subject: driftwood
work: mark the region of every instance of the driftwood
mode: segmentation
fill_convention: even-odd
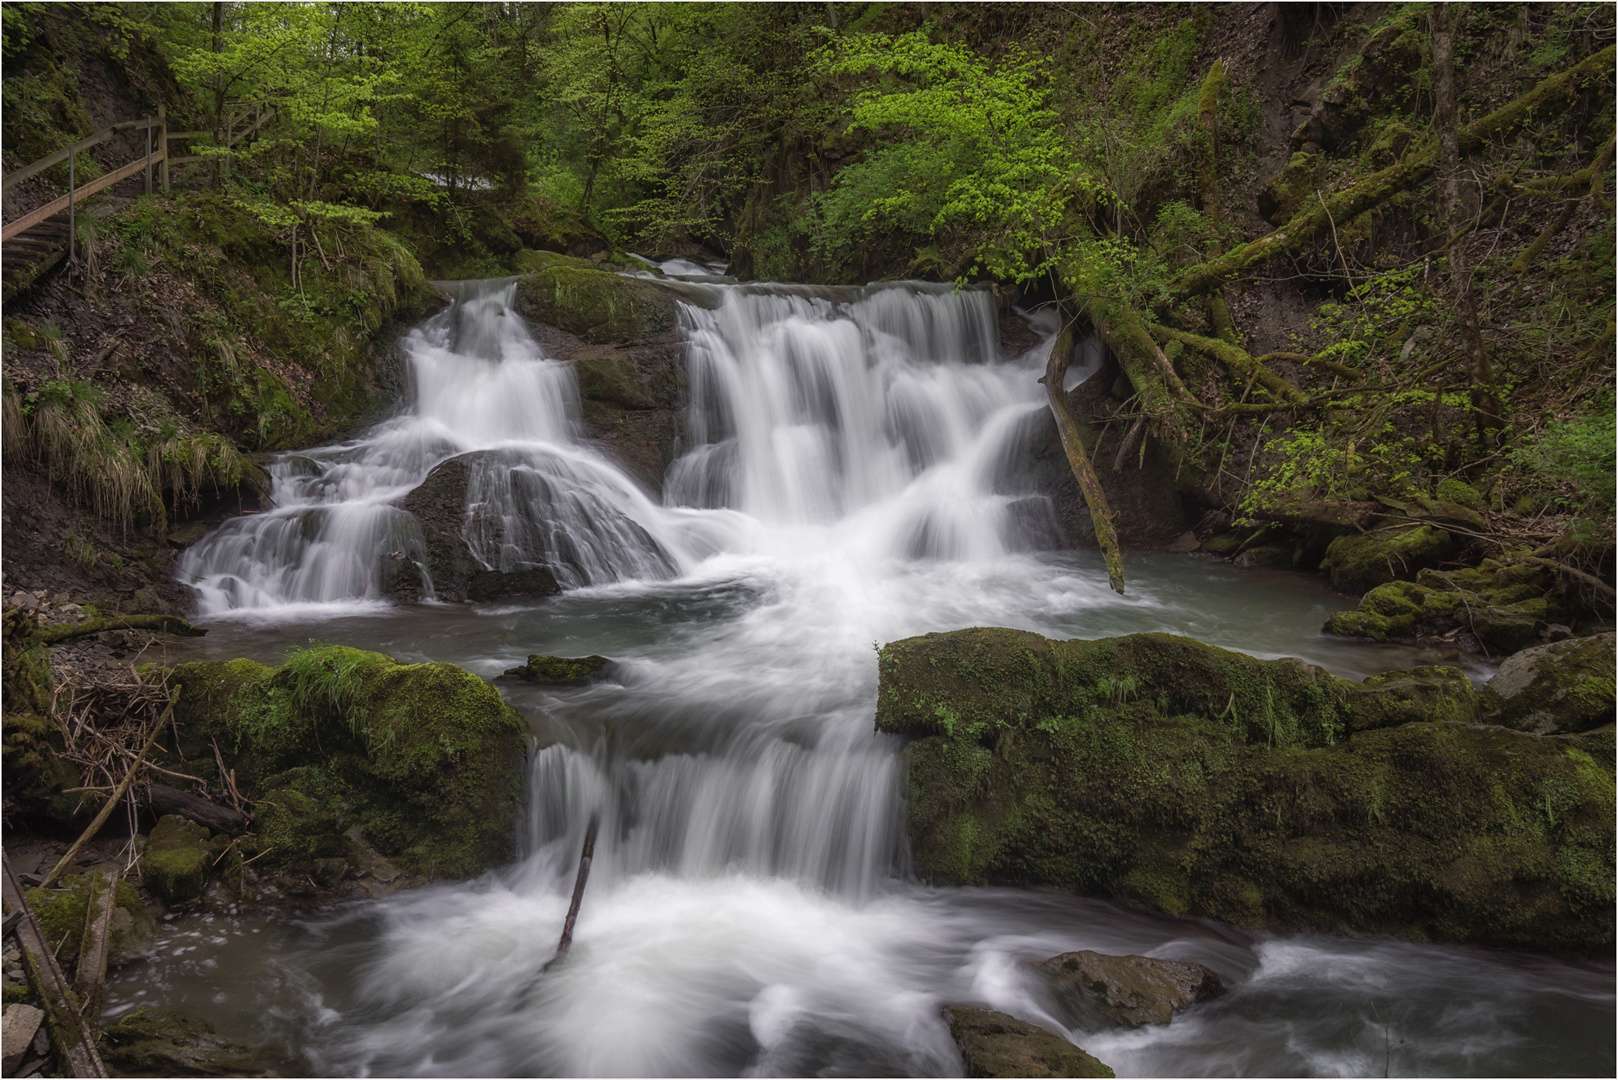
[[[106,801],[92,822],[45,878],[40,887],[45,888],[57,880],[88,841],[94,837],[109,818],[114,808],[121,802],[139,771],[147,753],[172,715],[175,703],[178,699],[180,688],[176,687],[171,690],[168,705],[150,731],[139,753],[131,764],[122,781]]]
[[[588,823],[571,899],[556,954],[546,966],[547,970],[562,959],[569,950],[576,922],[593,859],[593,853],[599,826],[600,817],[598,812],[592,814]]]
[[[208,632],[176,616],[162,615],[131,615],[89,620],[75,624],[59,624],[40,627],[40,640],[48,646],[107,631],[120,630],[141,630],[168,633],[180,636],[203,636]]]
[[[1066,456],[1084,495],[1095,531],[1097,541],[1106,559],[1110,586],[1122,595],[1125,589],[1123,566],[1113,522],[1113,516],[1098,478],[1083,447],[1077,426],[1069,409],[1063,385],[1068,366],[1071,337],[1065,333],[1058,337],[1049,358],[1044,382]]]
[[[239,836],[247,831],[248,818],[240,812],[207,799],[163,784],[153,783],[148,787],[148,800],[154,815],[176,814],[217,832],[233,837]]]
[[[73,988],[79,1002],[80,1015],[92,1026],[96,1025],[101,1011],[110,946],[111,924],[116,904],[117,876],[104,870],[91,876],[91,889]]]
[[[106,1077],[108,1073],[96,1050],[94,1024],[87,1024],[78,1009],[77,1001],[7,861],[3,861],[3,895],[5,906],[21,914],[15,930],[28,980],[46,1013],[46,1020],[53,1043],[61,1053],[71,1075],[78,1077]]]

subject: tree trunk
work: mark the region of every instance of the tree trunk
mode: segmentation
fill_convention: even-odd
[[[1072,344],[1071,333],[1063,333],[1058,337],[1048,360],[1046,374],[1043,380],[1066,456],[1083,493],[1095,531],[1097,541],[1106,559],[1110,585],[1119,595],[1125,592],[1124,571],[1111,512],[1099,480],[1084,449],[1077,426],[1071,414],[1063,386]]]

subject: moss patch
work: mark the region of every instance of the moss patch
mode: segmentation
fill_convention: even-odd
[[[877,727],[923,737],[909,747],[909,829],[917,873],[940,884],[1043,884],[1103,895],[1181,915],[1203,915],[1254,926],[1331,928],[1558,949],[1608,948],[1613,940],[1614,795],[1609,726],[1585,735],[1545,738],[1468,722],[1468,691],[1452,676],[1419,669],[1356,686],[1294,661],[1259,661],[1160,634],[1088,642],[1057,642],[1019,631],[981,629],[903,640],[882,649]]]
[[[1612,723],[1615,709],[1615,634],[1609,633],[1526,649],[1508,658],[1480,696],[1480,714],[1490,722],[1540,734],[1583,731]]]

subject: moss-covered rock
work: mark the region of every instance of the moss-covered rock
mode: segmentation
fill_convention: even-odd
[[[897,641],[881,650],[877,724],[881,730],[921,737],[909,747],[909,830],[917,873],[941,884],[1009,883],[1055,885],[1185,915],[1204,915],[1253,926],[1310,926],[1547,948],[1598,948],[1613,941],[1613,782],[1610,726],[1577,736],[1542,737],[1471,722],[1461,681],[1419,670],[1358,687],[1295,661],[1261,661],[1160,634],[1088,642],[1053,641],[1020,631],[980,629]]]
[[[144,883],[159,897],[172,906],[191,904],[203,896],[212,867],[221,853],[221,846],[213,841],[207,828],[176,815],[168,815],[161,818],[152,829],[142,856],[142,872]]]
[[[92,874],[65,874],[51,889],[30,889],[27,898],[43,933],[60,961],[68,962],[77,958],[81,945],[92,884]],[[116,884],[115,904],[109,941],[109,962],[115,964],[126,962],[146,954],[155,939],[156,917],[145,907],[133,885],[120,878]]]
[[[610,659],[597,655],[573,658],[534,654],[529,656],[526,663],[506,670],[502,677],[516,678],[535,684],[555,686],[579,686],[598,681],[611,676],[614,664]]]
[[[1414,641],[1424,638],[1465,636],[1474,649],[1481,648],[1496,656],[1506,655],[1538,642],[1541,628],[1567,615],[1551,571],[1541,565],[1488,559],[1477,567],[1451,571],[1421,570],[1414,581],[1393,581],[1368,591],[1355,611],[1335,613],[1324,626],[1327,633],[1364,637],[1379,641]]]
[[[490,684],[462,669],[446,663],[402,664],[379,654],[329,645],[296,653],[276,671],[243,661],[185,664],[173,670],[172,680],[184,688],[177,714],[183,730],[203,744],[216,737],[238,779],[260,803],[254,826],[268,858],[288,869],[312,870],[314,859],[349,857],[342,833],[354,828],[410,874],[440,877],[467,876],[510,855],[526,750],[527,727]]]
[[[1480,696],[1480,715],[1487,721],[1539,734],[1586,731],[1613,722],[1615,710],[1615,635],[1611,632],[1590,637],[1572,639],[1522,650],[1505,661]]]
[[[1326,184],[1328,161],[1324,154],[1300,150],[1292,155],[1287,165],[1260,188],[1257,194],[1257,203],[1260,214],[1273,224],[1280,225],[1288,221],[1307,202],[1314,202],[1317,192]]]
[[[677,325],[677,292],[665,283],[607,272],[575,259],[555,255],[547,266],[520,278],[515,304],[524,318],[559,328],[593,345],[638,341],[672,331]]]
[[[1435,491],[1438,500],[1458,505],[1473,512],[1481,512],[1487,507],[1481,494],[1469,484],[1456,478],[1446,478],[1438,483]]]
[[[1329,573],[1333,587],[1344,592],[1363,593],[1387,582],[1410,578],[1423,568],[1436,565],[1453,551],[1453,541],[1449,533],[1433,525],[1381,529],[1368,533],[1343,535],[1332,541],[1321,564],[1321,569]]]
[[[1002,1013],[966,1005],[949,1005],[944,1012],[951,1034],[960,1050],[969,1077],[1114,1077],[1114,1071],[1078,1047],[1049,1031]]]
[[[184,1019],[178,1015],[143,1008],[121,1017],[104,1029],[100,1051],[104,1061],[122,1076],[178,1077],[183,1076],[282,1076],[286,1064],[269,1051],[237,1044],[218,1036],[207,1022]]]

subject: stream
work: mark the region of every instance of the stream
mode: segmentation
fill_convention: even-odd
[[[498,683],[536,736],[517,862],[477,878],[295,916],[265,910],[177,916],[164,924],[156,956],[118,971],[107,990],[109,1015],[154,1003],[211,1021],[223,1036],[278,1046],[295,1068],[322,1075],[949,1075],[961,1067],[938,1004],[966,999],[1061,1029],[1025,962],[1080,948],[1201,961],[1220,973],[1230,991],[1160,1027],[1072,1037],[1120,1075],[1612,1075],[1614,963],[1373,939],[1256,933],[1213,922],[1168,919],[1052,891],[928,888],[907,875],[899,740],[873,732],[877,643],[972,625],[1015,626],[1062,638],[1164,630],[1263,657],[1300,656],[1350,678],[1419,662],[1412,651],[1327,639],[1318,628],[1343,602],[1314,578],[1183,556],[1131,555],[1127,596],[1111,593],[1099,555],[1060,549],[1054,511],[1033,486],[1026,447],[1043,412],[1043,350],[1000,358],[989,294],[911,283],[852,289],[705,284],[716,307],[683,306],[690,408],[681,453],[656,500],[584,438],[571,367],[546,358],[512,308],[513,281],[452,283],[456,303],[406,337],[412,392],[398,414],[348,443],[280,456],[271,511],[231,520],[185,553],[179,576],[196,587],[208,637],[172,647],[170,661],[245,656],[271,662],[314,640],[378,650],[403,661],[448,660],[490,679],[534,653],[613,657],[614,679],[574,690]],[[467,536],[487,568],[549,568],[567,592],[525,605],[389,604],[378,559],[423,559],[421,529],[395,505],[438,461],[470,453]],[[538,976],[556,946],[588,817],[599,809],[602,832],[568,963]]]

